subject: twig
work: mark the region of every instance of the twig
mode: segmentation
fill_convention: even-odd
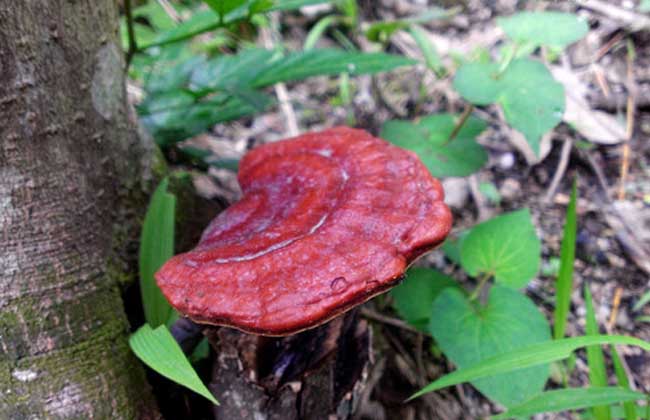
[[[579,5],[594,10],[611,18],[618,21],[629,28],[632,31],[637,31],[650,28],[650,18],[640,13],[625,9],[601,0],[574,0]]]
[[[478,179],[475,173],[469,176],[468,181],[470,188],[470,192],[475,203],[478,211],[478,217],[479,221],[486,220],[489,216],[489,212],[486,205],[486,200],[482,193],[480,192],[478,184]]]
[[[134,54],[138,51],[138,48],[134,30],[134,23],[133,19],[132,10],[131,0],[124,0],[124,5],[126,18],[127,28],[128,44],[128,48],[125,59],[126,63],[127,70],[129,66]]]
[[[168,0],[157,0],[157,1],[163,9],[168,16],[176,23],[178,23],[182,21],[182,20],[180,16],[169,2]]]
[[[626,137],[622,147],[622,160],[620,170],[620,180],[617,198],[620,200],[625,200],[625,185],[629,169],[630,143],[634,130],[635,104],[634,77],[633,73],[634,57],[634,50],[631,42],[628,42],[627,69],[627,88],[628,92],[627,105],[626,132]]]
[[[379,322],[389,325],[397,327],[402,329],[408,331],[418,334],[422,334],[423,332],[415,328],[403,321],[395,318],[389,317],[367,308],[361,308],[360,312],[362,316],[368,319]]]
[[[453,130],[443,145],[449,144],[458,134],[471,114],[474,109],[474,104],[469,104],[465,109],[459,120],[456,123]]]
[[[619,41],[623,39],[624,35],[624,32],[620,32],[614,36],[608,41],[597,51],[595,56],[592,62],[594,63],[597,62],[615,46]]]
[[[616,288],[612,304],[612,309],[607,325],[607,329],[608,331],[612,330],[616,322],[622,294],[623,289],[620,286]]]
[[[571,138],[565,138],[561,152],[560,161],[559,161],[551,183],[543,200],[547,203],[551,202],[552,199],[556,192],[558,186],[565,174],[568,163],[573,142]]]
[[[289,97],[288,91],[285,84],[281,82],[274,84],[274,90],[278,100],[281,111],[285,118],[287,132],[290,137],[294,137],[298,135],[300,131],[297,122],[297,118]],[[270,28],[266,27],[261,29],[260,34],[265,48],[272,49],[274,48],[275,29],[278,25],[278,17],[277,13],[272,13],[270,16]]]

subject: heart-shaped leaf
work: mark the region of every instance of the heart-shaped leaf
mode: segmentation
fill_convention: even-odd
[[[390,293],[394,300],[394,305],[400,316],[412,325],[419,329],[425,331],[429,323],[429,318],[431,314],[431,306],[434,301],[441,291],[448,287],[458,287],[458,283],[452,278],[436,270],[419,267],[413,267],[407,271],[405,280],[399,285],[392,289]]]
[[[525,209],[507,213],[476,225],[462,241],[460,250],[462,267],[473,277],[483,273],[493,275],[496,282],[512,288],[520,288],[524,286],[535,276],[539,269],[541,261],[541,243],[536,234],[529,210]]]
[[[447,288],[443,290],[433,304],[429,330],[446,356],[460,368],[470,367],[487,358],[551,339],[549,327],[545,318],[530,299],[516,291],[505,287],[493,286],[490,291],[487,306],[477,308],[462,292],[453,288]],[[506,406],[516,405],[541,392],[550,373],[550,368],[547,364],[522,369],[506,374],[501,374],[476,380],[471,383],[486,396]]]
[[[458,70],[453,83],[456,90],[467,100],[478,105],[484,105],[495,103],[501,105],[507,122],[514,128],[524,134],[535,153],[539,156],[540,148],[540,139],[542,135],[557,125],[562,119],[565,107],[565,101],[564,90],[561,84],[555,81],[546,66],[540,62],[528,59],[519,59],[511,62],[507,68],[499,75],[497,63],[480,63],[476,62],[465,64]]]
[[[401,147],[415,152],[433,175],[437,177],[460,177],[470,175],[482,167],[487,161],[487,154],[483,147],[476,142],[475,138],[488,126],[483,120],[470,116],[465,122],[454,138],[450,140],[451,135],[457,123],[458,116],[450,114],[440,114],[428,116],[422,119],[417,123],[412,123],[405,121],[387,121],[382,128],[381,137]]]
[[[554,11],[532,12],[527,11],[518,13],[508,17],[497,18],[497,23],[512,40],[522,44],[546,45],[552,47],[563,48],[577,41],[586,35],[589,29],[586,21],[573,14]]]

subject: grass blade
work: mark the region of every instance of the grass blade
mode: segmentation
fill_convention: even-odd
[[[172,314],[173,310],[155,282],[154,274],[167,260],[173,256],[174,248],[174,223],[176,199],[174,195],[167,192],[168,179],[164,178],[153,194],[145,216],[141,236],[139,254],[139,271],[142,300],[146,322],[155,328],[160,325],[165,324]]]
[[[575,255],[577,224],[576,204],[577,200],[577,180],[574,180],[570,200],[567,210],[562,242],[561,246],[560,267],[556,285],[556,303],[554,313],[554,339],[564,338],[570,305]]]
[[[604,355],[601,346],[597,345],[592,345],[586,347],[587,353],[587,359],[589,370],[589,377],[591,385],[595,387],[605,387],[607,384],[607,376]],[[599,331],[594,309],[592,296],[588,284],[585,284],[584,292],[584,296],[586,307],[586,325],[585,329],[588,336],[598,335]],[[593,406],[594,417],[598,420],[611,420],[611,413],[609,407],[606,405]]]
[[[416,398],[424,394],[443,388],[497,374],[509,372],[527,367],[548,363],[568,358],[576,349],[591,345],[614,344],[634,345],[650,352],[650,343],[634,337],[615,335],[595,335],[560,339],[530,346],[514,351],[491,357],[471,367],[459,369],[436,380],[412,395],[408,400]]]
[[[423,28],[418,25],[414,24],[409,29],[409,33],[413,38],[423,55],[426,65],[430,69],[439,77],[444,77],[446,71],[439,55],[434,46],[428,38],[428,36]]]
[[[611,350],[612,360],[617,380],[619,386],[627,389],[631,389],[629,383],[628,377],[624,367],[621,359],[616,348],[616,346],[612,345]],[[638,418],[636,407],[635,403],[627,401],[623,403],[623,407],[625,415],[625,420],[637,420]]]
[[[211,401],[214,405],[219,403],[205,386],[166,326],[162,325],[153,330],[150,325],[145,324],[130,337],[129,344],[135,355],[155,371],[175,382],[186,387]]]
[[[636,312],[640,311],[644,305],[645,306],[649,301],[650,303],[650,291],[646,291],[642,296],[633,307],[632,311]]]
[[[535,397],[518,406],[511,408],[505,413],[492,417],[493,420],[504,419],[515,417],[525,417],[540,413],[553,412],[582,409],[604,404],[614,404],[622,402],[631,402],[645,398],[645,394],[627,389],[616,387],[593,387],[589,388],[578,388],[555,390],[542,393]]]

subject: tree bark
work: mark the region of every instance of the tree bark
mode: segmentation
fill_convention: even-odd
[[[117,1],[109,0],[27,0],[16,2],[0,0],[0,419],[45,418],[139,418],[157,416],[143,370],[127,346],[128,327],[118,283],[132,277],[138,232],[150,182],[148,167],[152,153],[136,134],[126,102],[123,55],[119,46]]]

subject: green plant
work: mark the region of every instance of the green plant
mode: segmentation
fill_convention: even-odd
[[[139,261],[141,294],[146,323],[131,336],[129,343],[135,355],[151,368],[166,377],[203,396],[215,404],[219,404],[204,385],[168,329],[178,316],[164,297],[155,282],[154,274],[174,253],[175,196],[167,191],[170,180],[166,178],[160,182],[151,199],[144,219],[140,245]]]
[[[413,269],[414,284],[410,284],[410,271],[405,282],[392,292],[397,312],[415,326],[422,329],[422,320],[429,318],[428,330],[444,354],[457,366],[457,370],[438,379],[417,392],[410,398],[463,382],[470,382],[487,397],[504,405],[509,411],[495,418],[506,418],[532,415],[536,413],[591,408],[595,419],[610,419],[611,404],[622,403],[626,418],[635,418],[636,408],[634,401],[644,399],[644,394],[630,390],[620,358],[614,352],[613,361],[620,387],[608,387],[602,344],[628,344],[650,350],[650,344],[632,337],[599,335],[589,291],[586,287],[587,327],[585,337],[564,338],[572,280],[572,269],[575,255],[577,187],[574,182],[562,245],[562,267],[558,279],[558,295],[555,314],[554,340],[551,340],[548,322],[530,299],[514,289],[524,287],[538,271],[541,250],[528,211],[522,210],[499,216],[475,226],[444,247],[448,257],[457,263],[470,275],[478,279],[478,286],[470,295],[449,277],[428,269]],[[549,373],[549,364],[572,358],[576,349],[586,347],[592,388],[566,389],[543,392]],[[425,312],[427,298],[430,302],[428,318]],[[486,292],[490,278],[496,283]]]

